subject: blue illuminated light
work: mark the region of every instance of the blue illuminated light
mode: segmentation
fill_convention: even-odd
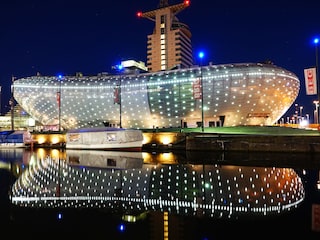
[[[116,66],[119,71],[121,71],[123,69],[123,65],[120,64]]]
[[[314,44],[316,44],[316,46],[319,42],[319,38],[315,38],[314,40]]]
[[[119,231],[122,232],[125,230],[125,225],[124,224],[120,224],[119,227]]]
[[[63,217],[62,213],[58,213],[57,218],[59,220],[61,220]]]
[[[201,51],[201,53],[200,51],[198,55],[199,57],[201,60],[204,56],[204,52]]]

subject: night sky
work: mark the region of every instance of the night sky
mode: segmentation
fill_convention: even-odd
[[[111,72],[111,66],[118,64],[121,60],[132,59],[146,62],[146,49],[147,35],[152,33],[154,25],[152,21],[143,18],[139,19],[136,14],[139,10],[144,12],[156,9],[159,5],[160,0],[119,0],[115,1],[99,0],[84,1],[80,0],[30,1],[3,0],[0,4],[0,83],[2,87],[1,106],[1,113],[8,111],[8,105],[10,94],[11,76],[18,78],[32,76],[39,72],[43,75],[73,75],[77,72],[81,72],[85,75],[95,75],[101,72]],[[310,67],[314,67],[316,63],[316,48],[313,43],[313,39],[320,36],[320,2],[315,0],[307,0],[297,3],[279,0],[263,1],[239,1],[191,0],[191,6],[177,15],[178,19],[190,27],[192,34],[192,42],[195,61],[197,65],[197,53],[201,50],[206,51],[202,64],[211,62],[215,64],[249,62],[261,62],[267,60],[296,74],[301,82],[301,89],[296,104],[303,106],[303,115],[307,113],[312,116],[314,108],[313,100],[317,99],[316,95],[306,96],[303,70]],[[169,0],[169,4],[175,4],[183,2],[178,0]],[[290,109],[286,116],[292,114]]]

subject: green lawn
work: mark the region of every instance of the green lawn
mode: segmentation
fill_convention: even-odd
[[[303,135],[316,136],[320,136],[320,131],[312,129],[293,128],[289,127],[269,126],[237,126],[233,127],[210,127],[204,128],[204,132],[207,133],[230,134],[256,134],[277,135]],[[202,132],[202,128],[182,128],[184,129],[176,128],[160,128],[158,129],[140,129],[144,132],[184,132],[189,133],[198,132]]]

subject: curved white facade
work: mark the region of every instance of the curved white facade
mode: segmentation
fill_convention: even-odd
[[[125,75],[70,76],[64,76],[60,78],[56,76],[35,76],[18,79],[13,83],[14,91],[14,97],[21,107],[35,119],[45,125],[60,124],[65,129],[102,126],[107,123],[113,126],[121,126],[127,128],[177,127],[181,126],[195,127],[202,123],[201,99],[195,99],[193,91],[196,80],[203,79],[203,104],[204,126],[268,125],[272,125],[284,114],[297,98],[300,88],[300,82],[297,76],[293,73],[275,65],[258,63],[243,63],[237,64],[213,65],[166,71]],[[116,88],[121,89],[121,105],[115,102],[115,92]],[[60,108],[57,99],[57,92],[60,92]]]

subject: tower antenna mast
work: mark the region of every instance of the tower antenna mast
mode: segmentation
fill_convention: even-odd
[[[168,0],[160,0],[159,5],[160,8],[169,6]]]

